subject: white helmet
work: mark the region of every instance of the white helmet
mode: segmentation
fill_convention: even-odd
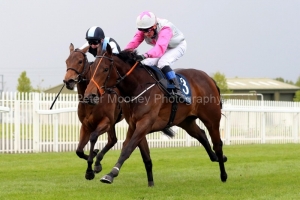
[[[145,11],[143,12],[138,16],[136,20],[136,24],[138,29],[146,29],[151,27],[156,24],[157,20],[156,21],[156,17],[153,13],[148,11]]]

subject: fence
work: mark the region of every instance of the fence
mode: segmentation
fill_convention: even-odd
[[[30,93],[31,94],[17,93],[1,93],[0,100],[0,153],[50,152],[75,151],[77,147],[79,137],[80,123],[77,116],[77,95],[73,94],[62,94],[58,99],[54,106],[53,110],[48,110],[56,94]],[[252,100],[226,100],[223,105],[220,127],[221,137],[225,145],[264,143],[299,143],[299,122],[300,104],[295,102],[258,101]],[[192,138],[183,130],[177,127],[174,127],[176,134],[175,138],[170,139],[159,132],[146,135],[150,148],[173,147],[194,146],[198,146],[199,142]],[[124,119],[116,127],[118,142],[112,149],[120,149],[125,138],[126,132],[128,126]],[[107,140],[107,135],[104,134],[99,137],[95,148],[103,148]],[[207,131],[203,124],[198,120],[197,122],[201,128]],[[88,150],[89,144],[84,149]]]

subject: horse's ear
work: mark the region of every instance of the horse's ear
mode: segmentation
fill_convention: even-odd
[[[112,55],[112,49],[110,45],[109,44],[108,42],[106,49],[107,53],[110,55]]]
[[[87,53],[88,49],[89,51],[90,46],[89,45],[85,47],[82,49],[83,54],[84,53]]]
[[[70,53],[74,51],[74,45],[71,43],[69,47]]]

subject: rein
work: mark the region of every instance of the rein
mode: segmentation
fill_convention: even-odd
[[[113,59],[106,56],[104,55],[106,54],[105,52],[103,56],[96,56],[96,58],[101,58],[97,65],[93,75],[92,74],[91,82],[93,82],[96,86],[99,91],[99,92],[101,95],[105,94],[105,90],[106,86],[103,86],[100,87],[98,84],[94,79],[94,77],[97,71],[99,66],[103,59],[104,58],[105,58],[111,61],[110,69],[113,64]],[[106,83],[108,79],[109,75],[110,77],[110,71],[105,81],[105,85],[106,85]]]
[[[131,68],[124,76],[121,75],[117,69],[114,64],[113,58],[106,56],[105,57],[106,52],[102,55],[96,56],[96,58],[100,58],[100,60],[97,64],[96,68],[93,75],[91,79],[91,82],[93,82],[101,95],[105,94],[106,88],[106,84],[110,76],[111,71],[112,67],[114,67],[119,77],[119,78],[117,81],[116,85],[118,84],[133,72],[133,70],[137,67],[139,62],[137,61]],[[103,60],[103,58],[110,60],[111,63],[109,69],[109,73],[107,76],[103,86],[99,86],[97,82],[94,79],[96,73],[100,64]],[[150,73],[150,74],[154,79],[156,82],[157,83],[152,84],[143,91],[138,95],[129,101],[123,100],[127,103],[132,102],[138,98],[150,89],[160,82],[156,80]],[[149,74],[149,72],[147,69],[146,72],[147,70]]]
[[[115,66],[113,60],[114,59],[106,56],[105,57],[106,51],[103,56],[96,56],[96,58],[100,58],[100,60],[97,65],[93,75],[91,79],[91,83],[92,81],[96,86],[102,96],[105,92],[106,86],[106,84],[110,76],[111,70],[112,72],[111,68]],[[107,76],[103,86],[99,86],[97,82],[94,79],[94,77],[97,71],[99,66],[103,59],[104,58],[110,60],[111,62],[109,69],[109,73],[108,76]],[[115,69],[117,73],[120,78],[117,81],[116,85],[120,83],[124,78],[131,74],[134,69],[135,69],[139,62],[136,62],[127,73],[123,76],[122,77],[116,67],[115,68]],[[143,94],[145,92],[144,90]]]

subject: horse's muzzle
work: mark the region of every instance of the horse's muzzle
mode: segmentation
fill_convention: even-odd
[[[76,82],[74,79],[70,79],[68,80],[64,80],[62,81],[66,84],[66,88],[70,90],[74,90],[74,89]]]

